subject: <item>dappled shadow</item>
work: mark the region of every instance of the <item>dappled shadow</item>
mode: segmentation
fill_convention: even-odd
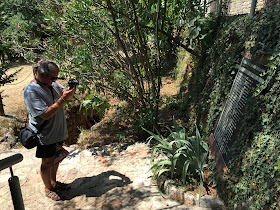
[[[161,72],[160,72],[162,77],[168,77],[172,76],[174,72],[174,68],[176,67],[177,63],[177,55],[172,53],[171,50],[162,61],[162,67]]]
[[[157,196],[161,197],[158,193],[150,192],[149,190],[145,189],[141,189],[141,191],[137,189],[129,188],[122,188],[119,190],[114,190],[109,192],[104,195],[103,199],[106,200],[105,204],[102,209],[126,209],[124,208],[132,209],[136,209],[137,204],[142,201],[149,197]],[[119,206],[119,208],[114,204],[117,200],[121,201],[121,206]]]
[[[153,196],[161,197],[158,192],[151,192],[150,188],[143,186],[141,190],[135,189],[131,186],[127,186],[133,182],[130,179],[124,175],[116,171],[112,170],[110,171],[104,172],[96,176],[78,178],[69,184],[71,188],[68,194],[63,202],[58,202],[54,205],[60,209],[81,209],[77,207],[82,205],[74,198],[81,196],[85,196],[86,198],[93,197],[96,199],[92,200],[87,200],[88,203],[87,208],[92,209],[122,209],[127,207],[131,208],[135,206],[146,198]]]
[[[172,108],[165,107],[160,109],[159,118],[161,123],[165,123],[163,124],[169,127],[171,127],[173,124],[173,117],[176,120],[181,118],[182,117],[183,117],[179,110],[179,105],[176,106]]]
[[[68,155],[67,158],[70,159],[75,157],[81,153],[81,151],[79,150],[71,150]]]
[[[99,197],[101,196],[112,189],[117,187],[121,187],[129,184],[132,183],[130,179],[124,175],[118,172],[114,171],[108,171],[100,174],[96,176],[78,178],[71,183],[70,182],[71,189],[66,197],[66,200],[70,200],[73,198],[78,197],[76,196],[86,195],[86,197]]]

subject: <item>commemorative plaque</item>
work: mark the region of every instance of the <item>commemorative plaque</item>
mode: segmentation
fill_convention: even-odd
[[[262,83],[264,80],[260,75],[265,72],[267,68],[266,66],[244,57],[242,60],[230,91],[230,97],[227,99],[219,118],[216,124],[213,135],[212,133],[209,138],[210,150],[212,154],[215,159],[218,171],[222,173],[226,169],[231,157],[232,152],[231,149],[234,142],[237,138],[237,135],[241,125],[241,121],[243,117],[244,113],[244,109],[250,97],[252,97],[252,91],[258,83]]]

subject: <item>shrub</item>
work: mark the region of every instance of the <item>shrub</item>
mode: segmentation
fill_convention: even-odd
[[[166,179],[172,179],[176,177],[182,180],[183,184],[188,184],[192,177],[193,178],[200,182],[199,202],[202,193],[204,177],[203,168],[207,166],[204,163],[208,154],[209,149],[207,143],[203,141],[200,135],[199,131],[196,126],[196,136],[188,137],[185,128],[178,125],[174,119],[173,122],[175,131],[173,131],[169,128],[167,128],[171,134],[166,137],[160,134],[155,134],[145,129],[143,129],[151,135],[148,139],[148,145],[150,144],[152,139],[154,139],[160,143],[153,147],[151,158],[151,166],[150,170],[152,170],[154,174],[154,178],[156,179],[158,188],[163,196],[162,185]],[[163,158],[159,160],[155,160],[155,156],[157,153],[161,154]]]

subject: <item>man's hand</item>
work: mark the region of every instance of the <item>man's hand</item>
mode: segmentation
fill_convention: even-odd
[[[66,101],[72,99],[75,93],[76,89],[76,87],[72,89],[70,89],[64,90],[62,96],[62,98]]]

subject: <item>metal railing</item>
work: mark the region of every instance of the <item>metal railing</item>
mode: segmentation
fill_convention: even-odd
[[[25,210],[24,205],[21,190],[19,180],[19,178],[13,174],[12,166],[22,161],[23,159],[23,158],[22,154],[19,153],[0,160],[0,171],[9,167],[10,169],[11,176],[8,181],[9,183],[12,199],[14,207],[15,210]]]

